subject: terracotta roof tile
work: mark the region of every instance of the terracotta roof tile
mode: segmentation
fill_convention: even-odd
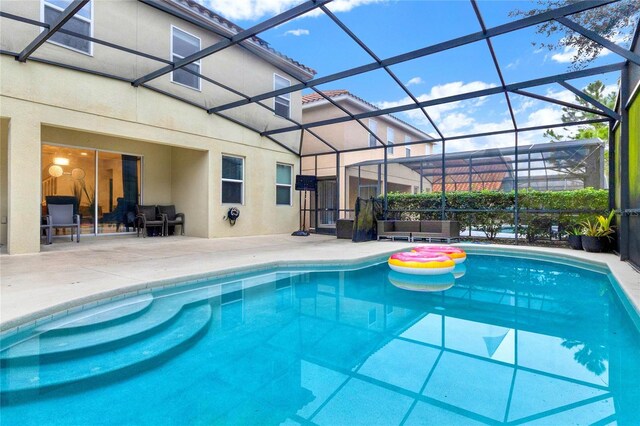
[[[236,34],[244,29],[241,27],[221,16],[199,3],[193,0],[173,0],[173,2],[189,9],[205,18],[214,22],[226,28],[231,34]],[[317,72],[313,69],[273,49],[268,42],[256,36],[252,36],[249,40],[255,44],[260,46],[277,56],[300,68],[308,73],[315,75]]]

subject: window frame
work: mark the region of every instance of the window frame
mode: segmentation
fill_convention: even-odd
[[[373,148],[377,146],[377,140],[373,134],[377,134],[377,121],[373,119],[370,118],[368,122],[368,127],[370,131],[371,132],[367,132],[368,138],[368,147]]]
[[[405,145],[405,157],[411,157],[411,146]],[[409,143],[412,142],[411,138],[409,135],[405,134],[404,141],[405,143]]]
[[[276,165],[276,177],[275,181],[276,187],[276,206],[293,206],[293,165],[285,163],[277,162]],[[289,167],[290,171],[290,182],[292,183],[286,184],[278,183],[278,173],[277,175],[278,166],[285,166]],[[287,204],[283,203],[278,203],[277,195],[277,191],[278,187],[289,187],[289,201]]]
[[[200,51],[202,48],[202,42],[201,38],[184,30],[180,28],[175,25],[171,24],[170,39],[170,56],[169,60],[175,63],[174,56],[178,57],[179,59],[183,59],[184,57],[174,52],[174,31],[177,30],[194,38],[198,40],[198,47],[197,51]],[[175,70],[170,72],[170,81],[175,84],[200,92],[201,92],[202,83],[201,78],[197,75],[198,86],[197,88],[188,85],[174,80],[174,76]],[[197,60],[188,65],[194,64],[198,66],[198,74],[202,74],[202,60]]]
[[[222,205],[244,205],[245,203],[245,157],[240,156],[231,154],[226,154],[222,153],[221,156],[221,176],[220,199]],[[225,157],[240,159],[242,160],[242,178],[241,180],[226,178],[223,177],[223,163]],[[231,202],[226,202],[222,199],[223,195],[222,186],[223,182],[240,183],[241,185],[241,203]]]
[[[273,102],[274,115],[287,119],[291,118],[291,93],[284,93],[286,94],[279,95],[274,97]],[[288,113],[286,117],[281,115],[277,113],[276,106],[278,99],[283,99],[287,101],[287,111]],[[273,90],[279,90],[276,86],[276,82],[278,78],[288,81],[288,87],[292,86],[291,85],[291,80],[276,73],[273,73]]]
[[[387,126],[387,154],[389,154],[393,155],[394,153],[394,149],[395,141],[394,143],[395,137],[395,133],[393,128],[389,126],[388,128]]]
[[[88,41],[89,45],[89,52],[84,51],[61,43],[53,40],[50,37],[47,42],[66,49],[92,57],[94,52],[94,41]],[[89,1],[90,9],[90,18],[87,18],[76,13],[71,19],[76,18],[89,23],[90,32],[89,36],[93,38],[94,36],[94,1]],[[45,8],[49,7],[61,13],[65,10],[58,6],[49,2],[48,0],[40,0],[40,21],[45,23]],[[46,27],[41,27],[40,32],[44,31]]]

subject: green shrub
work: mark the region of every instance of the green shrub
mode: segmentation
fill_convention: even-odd
[[[521,190],[518,195],[519,209],[519,232],[531,241],[541,238],[550,238],[551,225],[558,225],[560,233],[579,224],[594,214],[606,214],[608,210],[608,191],[587,188],[573,191],[549,191]],[[445,206],[447,219],[460,221],[462,231],[471,226],[484,231],[488,239],[492,239],[504,224],[514,224],[515,192],[486,191],[466,191],[450,192],[445,194]],[[389,217],[406,220],[440,219],[441,192],[420,194],[398,193],[388,193]],[[553,212],[540,213],[535,210],[552,210]]]

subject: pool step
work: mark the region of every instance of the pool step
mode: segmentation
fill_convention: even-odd
[[[68,359],[40,365],[13,365],[12,361],[8,363],[9,368],[0,369],[0,396],[3,403],[10,403],[25,397],[35,397],[44,391],[72,383],[122,374],[134,374],[172,357],[193,343],[207,331],[213,310],[206,300],[185,305],[181,308],[176,320],[170,326],[155,334],[126,346],[104,352],[73,359]]]
[[[89,328],[94,329],[109,326],[128,321],[143,314],[150,308],[153,301],[153,296],[148,293],[117,301],[69,315],[61,319],[43,324],[35,329],[36,332],[55,334],[62,334],[72,331],[84,330]]]
[[[173,296],[154,299],[152,304],[140,315],[129,321],[123,323],[117,322],[112,326],[95,329],[89,328],[71,329],[64,333],[53,330],[43,333],[38,336],[16,344],[0,352],[0,365],[3,367],[9,363],[16,366],[18,363],[39,365],[48,362],[52,362],[65,358],[80,357],[129,344],[152,335],[171,325],[184,305],[190,303],[208,298],[210,293],[205,289],[200,289],[177,294]]]
[[[0,365],[5,366],[8,361],[39,364],[53,360],[59,357],[70,357],[103,350],[106,346],[125,345],[133,341],[155,333],[160,329],[168,325],[180,311],[182,304],[172,303],[166,299],[162,299],[153,303],[147,313],[131,321],[109,327],[96,330],[72,332],[64,334],[56,333],[52,334],[46,333],[17,344],[3,351],[0,355]]]

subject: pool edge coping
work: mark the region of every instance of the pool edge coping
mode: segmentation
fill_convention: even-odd
[[[397,248],[377,253],[348,259],[284,260],[268,261],[247,265],[209,271],[201,273],[138,283],[95,293],[62,302],[0,323],[0,338],[6,338],[29,327],[70,314],[75,313],[130,296],[149,292],[155,289],[174,286],[180,283],[189,284],[239,275],[249,272],[266,272],[289,267],[321,267],[331,266],[342,268],[365,263],[385,257],[402,250]],[[575,251],[560,251],[556,248],[504,245],[496,244],[457,243],[452,245],[462,247],[470,254],[488,254],[517,257],[517,252],[531,255],[534,259],[559,263],[567,262],[572,266],[585,269],[585,264],[594,264],[604,269],[616,280],[619,289],[631,308],[635,310],[636,317],[640,317],[640,273],[636,272],[628,263],[620,261],[617,256],[607,253],[605,259],[589,258],[590,253]],[[636,275],[637,282],[633,283],[628,275],[630,273]]]

